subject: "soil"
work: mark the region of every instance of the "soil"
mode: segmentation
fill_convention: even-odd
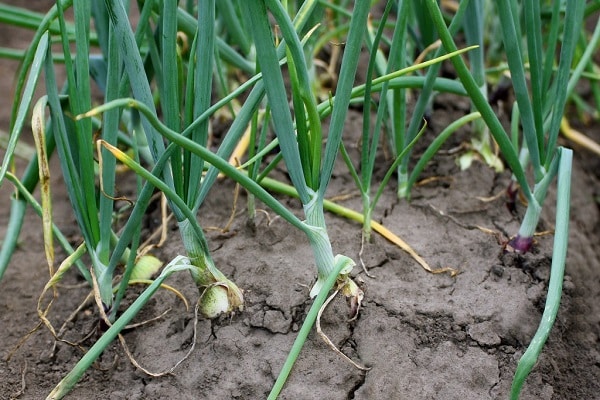
[[[538,237],[534,252],[523,255],[504,254],[501,242],[516,232],[525,207],[520,206],[516,217],[507,212],[503,195],[492,201],[481,201],[504,191],[511,177],[508,172],[497,174],[479,162],[463,172],[457,167],[452,149],[466,140],[469,132],[461,132],[447,143],[422,176],[435,178],[415,188],[411,202],[397,200],[393,184],[385,191],[374,217],[410,244],[432,267],[453,267],[461,272],[455,276],[427,273],[407,254],[376,234],[361,256],[373,277],[366,277],[358,265],[353,272],[365,290],[364,304],[357,320],[349,321],[347,304],[339,296],[323,314],[323,332],[350,358],[372,369],[364,373],[334,354],[313,329],[280,397],[286,399],[506,399],[516,365],[536,330],[544,305],[551,262],[552,234]],[[257,214],[257,229],[248,229],[243,192],[230,230],[206,229],[217,266],[245,290],[246,309],[234,315],[198,322],[195,351],[171,375],[155,378],[132,366],[118,342],[109,347],[68,396],[73,399],[266,399],[311,304],[307,291],[316,275],[307,238],[270,212]],[[522,392],[521,399],[592,399],[600,397],[600,283],[598,158],[576,147],[573,172],[569,253],[561,308],[549,339]],[[4,338],[0,343],[0,399],[43,399],[83,355],[82,349],[54,341],[47,329],[38,329],[9,359],[5,358],[39,321],[36,310],[37,299],[48,278],[39,218],[31,211],[27,213],[19,247],[0,285],[0,321]],[[136,319],[138,323],[168,311],[162,318],[123,333],[130,350],[141,365],[154,372],[169,370],[187,352],[193,339],[194,317],[172,293],[160,290]],[[51,322],[59,327],[90,293],[75,271],[69,271],[50,314]],[[224,227],[232,212],[234,185],[226,180],[218,184],[199,215],[203,227]],[[331,214],[326,221],[335,252],[359,259],[361,226]],[[93,342],[99,314],[92,304],[87,304],[68,322],[64,337],[88,349]],[[75,243],[80,239],[55,159],[52,181],[55,221]],[[437,99],[429,128],[429,138],[468,109],[466,102],[443,96]],[[167,242],[153,253],[165,262],[184,251],[175,226],[171,222]],[[357,192],[341,162],[331,182],[329,197]],[[193,303],[199,295],[188,273],[178,273],[167,280]],[[0,190],[0,238],[5,236],[12,187],[5,183]],[[16,63],[0,60],[0,83],[3,93],[10,93]],[[538,231],[552,230],[554,219],[554,196],[549,196]],[[346,126],[349,143],[356,143],[361,124],[360,114],[352,111]],[[21,46],[28,41],[19,35],[7,35],[7,28],[0,25],[1,46]],[[9,95],[0,99],[0,130],[8,131]],[[360,211],[360,198],[352,195],[341,204]],[[147,222],[149,229],[159,226],[158,214],[151,214]],[[281,198],[291,209],[302,212],[296,200]],[[599,141],[600,128],[581,128]],[[125,174],[118,190],[127,192],[128,181]],[[27,162],[17,158],[17,171],[22,171]],[[142,289],[133,287],[129,301]],[[476,227],[483,227],[497,233],[489,234]]]

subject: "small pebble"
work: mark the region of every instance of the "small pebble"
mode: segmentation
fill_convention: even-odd
[[[503,267],[499,265],[495,265],[491,267],[491,272],[498,277],[502,277],[504,273],[504,267]]]

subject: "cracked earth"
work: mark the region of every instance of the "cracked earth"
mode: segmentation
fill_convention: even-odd
[[[349,323],[347,302],[337,297],[322,315],[322,329],[339,349],[353,360],[372,369],[361,372],[334,353],[313,329],[282,393],[281,399],[506,399],[516,365],[534,333],[543,309],[549,273],[552,235],[539,236],[535,252],[524,256],[503,255],[500,243],[518,230],[518,220],[506,210],[502,197],[487,202],[481,201],[505,190],[510,174],[497,174],[477,162],[469,170],[459,171],[452,154],[441,153],[434,159],[422,178],[434,178],[414,190],[411,202],[398,201],[391,182],[373,216],[408,243],[434,268],[452,267],[460,272],[457,276],[428,274],[407,254],[377,235],[365,246],[362,258],[373,277],[365,276],[358,265],[354,271],[364,281],[365,299],[358,319]],[[213,321],[199,320],[195,352],[170,375],[155,379],[132,366],[117,343],[107,350],[94,368],[88,371],[69,397],[73,399],[265,399],[276,378],[310,306],[307,293],[315,274],[313,258],[307,239],[280,219],[259,212],[255,230],[247,228],[243,194],[230,232],[207,231],[217,266],[245,290],[245,311]],[[522,393],[522,399],[593,399],[600,393],[600,278],[598,184],[600,161],[576,148],[573,178],[570,247],[561,308],[550,338]],[[36,299],[47,280],[40,220],[29,212],[19,247],[0,286],[0,326],[4,334],[0,346],[0,398],[43,399],[81,357],[82,351],[60,342],[52,353],[53,341],[49,332],[41,328],[6,362],[5,357],[25,334],[37,324]],[[193,306],[190,311],[170,292],[160,290],[137,318],[137,323],[169,312],[153,322],[125,332],[124,336],[137,361],[152,372],[168,370],[186,354],[194,337]],[[327,223],[334,250],[357,261],[361,245],[360,225],[328,214]],[[51,321],[59,327],[90,293],[73,271],[68,275],[50,314]],[[216,188],[199,216],[204,227],[223,227],[230,217],[234,186],[226,181]],[[55,160],[52,181],[55,220],[75,243],[80,241]],[[444,111],[434,114],[428,129],[436,133],[468,109],[468,103],[440,97],[434,103]],[[66,327],[66,339],[80,341],[97,326],[98,314],[88,303]],[[336,168],[328,195],[357,194],[342,162]],[[174,224],[170,224],[169,240],[154,253],[165,262],[184,251]],[[199,294],[186,273],[168,280],[193,303]],[[5,184],[0,191],[0,236],[5,236],[11,188]],[[357,143],[361,128],[360,113],[353,112],[347,122],[348,143]],[[547,200],[540,231],[553,228],[553,196]],[[9,96],[0,97],[0,129],[8,130]],[[463,132],[449,142],[443,150],[454,149],[468,137]],[[15,64],[0,64],[0,76],[13,76]],[[359,197],[351,196],[341,204],[360,211]],[[151,214],[146,222],[148,233],[160,222],[159,214]],[[13,46],[26,45],[26,39],[4,32],[3,37],[22,41]],[[375,183],[384,175],[386,160],[376,172]],[[301,213],[296,200],[282,199],[286,204]],[[10,93],[11,82],[1,79],[3,93]],[[81,343],[88,348],[96,337],[92,336]],[[599,141],[600,129],[588,131]],[[125,177],[120,192],[128,194]],[[17,170],[22,171],[25,163],[18,159]],[[350,145],[349,152],[357,159],[356,149]]]
[[[365,300],[357,321],[348,322],[348,304],[337,297],[322,315],[321,327],[335,345],[351,359],[372,369],[364,373],[337,356],[313,330],[280,397],[284,399],[503,399],[507,396],[516,364],[535,331],[543,309],[549,273],[552,235],[538,237],[536,252],[522,256],[503,254],[499,239],[518,228],[518,222],[505,208],[502,198],[486,203],[477,198],[499,193],[507,182],[508,173],[496,179],[492,171],[478,163],[466,171],[459,171],[450,155],[436,158],[428,174],[445,183],[416,187],[410,204],[396,199],[392,189],[383,197],[375,215],[378,220],[409,243],[434,268],[451,267],[460,271],[456,276],[428,274],[411,257],[379,236],[365,246],[362,258],[373,277],[366,277],[358,265],[354,271],[364,283]],[[282,220],[258,213],[256,229],[248,229],[243,209],[239,209],[229,232],[207,230],[216,264],[244,289],[247,302],[244,312],[211,321],[199,320],[195,352],[171,375],[155,379],[134,368],[116,344],[105,352],[96,368],[90,370],[72,392],[71,398],[148,399],[264,399],[274,382],[310,306],[307,293],[315,273],[312,254],[306,238]],[[580,168],[574,177],[572,239],[561,310],[545,350],[524,387],[522,399],[592,398],[600,391],[598,340],[599,257],[594,247],[598,242],[598,211],[595,204],[585,200],[594,194],[590,175]],[[172,367],[187,351],[193,338],[193,310],[186,311],[180,299],[166,291],[160,291],[137,318],[138,323],[170,310],[162,319],[126,332],[124,336],[138,363],[157,373]],[[39,229],[24,232],[28,245],[20,248],[0,290],[1,324],[7,335],[0,347],[4,356],[36,322],[35,303],[45,279],[42,245]],[[34,399],[45,396],[81,355],[80,351],[62,343],[50,354],[51,335],[40,329],[8,362],[0,361],[1,392],[13,394],[26,387],[19,398]],[[326,220],[335,251],[358,259],[361,240],[360,225],[329,214]],[[201,221],[204,227],[223,227],[230,217],[234,186],[224,181],[201,211]],[[84,287],[64,287],[51,315],[57,325],[89,294]],[[97,316],[90,305],[68,327],[65,337],[76,341],[93,329]],[[55,175],[55,216],[64,227],[73,224],[59,176]],[[184,251],[172,223],[168,242],[154,253],[165,261]],[[193,303],[198,293],[185,272],[169,280]],[[332,182],[331,195],[352,191],[341,167]],[[360,198],[349,196],[342,204],[360,210]],[[544,229],[552,226],[552,207],[547,208],[543,223]],[[31,214],[25,222],[34,227],[40,222]],[[158,214],[150,214],[147,225],[155,226]],[[79,283],[75,273],[67,277],[67,284]],[[7,212],[0,216],[4,227]],[[297,203],[283,199],[293,208]],[[486,233],[474,226],[489,228]]]

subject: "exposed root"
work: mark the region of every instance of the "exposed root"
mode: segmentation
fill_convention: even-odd
[[[63,337],[62,336],[66,330],[68,323],[74,320],[77,315],[85,308],[92,299],[93,297],[93,292],[90,292],[86,297],[75,310],[73,310],[63,323],[57,334],[59,337]]]
[[[267,210],[259,208],[257,208],[256,211],[261,213],[265,215],[267,222],[266,227],[271,226],[278,218],[279,220],[279,215],[276,215],[276,216],[272,218]]]
[[[73,343],[62,339],[63,336],[67,328],[68,323],[74,320],[79,313],[84,309],[93,298],[93,292],[90,292],[86,297],[80,304],[64,321],[55,337],[55,341],[50,355],[54,355],[56,350],[56,346],[58,342],[63,342],[67,344],[72,345],[79,348],[83,353],[86,350],[80,345],[85,341],[91,337],[95,333],[95,329],[90,330],[84,337]]]
[[[240,190],[240,184],[236,183],[234,191],[234,195],[232,209],[231,214],[225,226],[222,230],[223,233],[228,233],[232,225],[236,215],[237,209],[237,204],[239,196]]]
[[[371,274],[370,274],[362,257],[364,250],[365,236],[364,232],[362,232],[361,237],[361,244],[360,249],[358,255],[359,261],[361,265],[362,269],[366,276],[370,278],[375,278],[375,276]]]
[[[56,286],[66,272],[81,255],[85,251],[85,247],[82,243],[76,250],[76,251],[64,260],[55,272],[51,270],[50,280],[46,284],[38,298],[37,309],[38,316],[40,320],[28,333],[23,336],[6,357],[6,360],[9,361],[17,350],[36,332],[44,325],[45,325],[55,339],[77,347],[78,345],[60,338],[51,322],[48,320],[47,316],[55,299],[57,298],[58,294]],[[52,297],[46,305],[45,307],[42,305],[45,295],[52,288]],[[53,347],[51,355],[54,351]]]
[[[21,370],[21,386],[19,390],[10,396],[10,400],[16,399],[22,395],[23,395],[26,389],[26,379],[25,379],[27,368],[27,362],[26,359]]]
[[[137,368],[146,374],[153,377],[161,377],[167,375],[171,375],[178,366],[186,360],[187,360],[194,350],[195,348],[197,336],[197,329],[199,306],[199,301],[198,301],[195,308],[193,327],[193,334],[192,343],[186,354],[171,367],[165,371],[157,372],[153,372],[142,366],[137,361],[130,351],[122,334],[119,334],[118,337],[122,347],[126,354],[130,362]]]
[[[26,334],[22,337],[21,338],[13,348],[7,355],[5,358],[5,361],[10,361],[12,357],[16,352],[29,338],[34,333],[44,324],[40,321],[39,323]]]
[[[470,230],[478,230],[486,234],[492,235],[500,242],[505,240],[504,235],[500,232],[496,230],[484,227],[477,225],[466,224],[460,221],[456,218],[442,210],[436,207],[429,203],[428,207],[442,217],[443,217],[448,219],[457,225],[465,229]]]
[[[353,365],[356,368],[362,371],[368,371],[372,368],[363,366],[354,361],[347,356],[340,350],[336,347],[334,343],[324,334],[321,328],[320,322],[322,314],[325,309],[331,301],[339,292],[337,289],[323,304],[319,310],[315,324],[318,333],[327,345],[336,353],[346,361]]]
[[[139,247],[137,253],[137,257],[139,258],[147,254],[151,250],[155,248],[160,248],[165,242],[168,236],[168,225],[169,221],[173,218],[173,214],[168,213],[166,197],[162,192],[160,195],[161,223],[160,227],[155,230]],[[155,240],[155,238],[160,235],[158,243],[154,244],[151,242]]]
[[[204,228],[207,230],[215,231],[219,231],[220,233],[225,234],[229,232],[237,213],[237,203],[239,198],[240,188],[239,183],[235,183],[234,194],[231,213],[229,218],[224,227],[217,227],[213,226]]]
[[[166,316],[166,315],[173,309],[169,308],[168,309],[164,311],[160,314],[159,315],[141,322],[133,324],[130,324],[124,327],[123,330],[130,330],[138,328],[159,320]]]
[[[150,371],[139,364],[130,351],[122,334],[118,334],[119,341],[129,360],[134,366],[142,371],[146,374],[153,377],[159,377],[171,374],[174,370],[176,368],[191,355],[195,347],[197,332],[198,312],[199,300],[195,308],[195,312],[193,334],[193,342],[185,356],[181,359],[173,366],[167,370],[158,373]],[[94,291],[94,297],[101,315],[101,319],[108,327],[112,326],[108,318],[104,309],[98,288],[96,279],[94,274],[92,274]],[[131,325],[125,328],[132,328],[144,324],[162,317],[168,310],[158,317],[157,317],[139,324]]]
[[[177,296],[184,304],[187,312],[190,309],[189,304],[185,296],[177,289],[169,285],[165,284],[161,284],[160,287],[171,292]],[[153,281],[151,280],[141,279],[138,279],[134,280],[130,280],[127,285],[138,284],[145,284],[150,285]]]

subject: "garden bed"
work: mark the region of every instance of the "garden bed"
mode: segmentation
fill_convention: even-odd
[[[392,190],[387,191],[376,213],[377,219],[404,239],[435,268],[450,266],[461,272],[453,278],[447,274],[433,275],[423,270],[411,257],[378,235],[364,250],[363,258],[374,278],[360,274],[366,295],[358,320],[348,323],[347,306],[339,297],[323,315],[322,329],[352,359],[371,368],[368,372],[359,371],[330,350],[315,332],[310,335],[281,398],[378,399],[396,398],[477,399],[506,398],[517,362],[536,329],[543,308],[549,272],[552,235],[540,236],[535,252],[522,256],[503,253],[497,236],[481,231],[477,226],[501,233],[514,232],[519,222],[505,209],[503,197],[487,202],[480,201],[504,190],[509,174],[498,175],[480,163],[460,172],[452,155],[437,156],[430,174],[437,179],[415,190],[411,203],[399,202]],[[152,378],[132,366],[116,342],[78,384],[69,398],[154,399],[178,397],[184,399],[264,398],[274,382],[310,304],[307,293],[313,278],[311,269],[294,261],[310,259],[307,239],[282,220],[259,214],[256,231],[246,227],[246,218],[242,208],[228,232],[209,231],[209,240],[217,264],[245,290],[247,305],[243,312],[214,321],[199,321],[196,350],[171,376]],[[599,389],[600,260],[597,249],[598,235],[597,178],[589,165],[598,162],[581,150],[575,156],[569,256],[561,309],[548,342],[522,393],[524,399],[594,398]],[[22,393],[18,398],[33,399],[45,397],[83,353],[78,349],[60,342],[52,355],[53,338],[45,328],[38,329],[7,363],[4,358],[39,320],[35,312],[37,297],[47,280],[40,221],[32,212],[27,218],[20,246],[1,285],[0,304],[3,331],[0,391],[9,397]],[[138,322],[170,310],[167,315],[145,326],[127,331],[124,336],[133,354],[144,367],[157,372],[170,368],[188,351],[193,333],[193,316],[172,293],[160,290],[137,318]],[[230,217],[234,185],[225,181],[200,212],[203,226],[224,227]],[[358,258],[361,226],[332,215],[327,220],[335,251]],[[63,287],[50,315],[55,324],[59,326],[90,292],[86,287]],[[60,177],[56,173],[53,179],[55,220],[68,231],[74,223]],[[90,304],[68,325],[66,337],[75,342],[94,329],[98,316]],[[186,272],[167,281],[194,302],[198,293]],[[165,261],[184,251],[173,230],[168,241],[154,253]],[[347,194],[351,183],[342,173],[332,180],[331,195]],[[342,202],[347,207],[360,209],[359,197]],[[0,219],[2,230],[6,225],[8,207],[3,207]],[[2,204],[8,204],[8,184],[2,188]],[[542,221],[541,230],[553,228],[549,218]],[[147,223],[154,228],[159,221],[157,213]],[[439,129],[444,123],[441,117],[430,129]],[[75,272],[67,281],[77,284]],[[81,344],[89,347],[93,338]]]
[[[449,267],[459,271],[457,275],[428,273],[407,254],[377,234],[363,249],[362,258],[372,277],[365,275],[358,264],[352,273],[366,294],[357,320],[349,321],[347,302],[338,296],[324,312],[320,326],[342,353],[370,370],[360,371],[331,350],[313,329],[279,398],[286,399],[507,399],[518,360],[536,331],[545,303],[550,268],[553,234],[539,235],[534,251],[524,255],[503,252],[503,243],[518,229],[525,207],[519,204],[516,217],[507,210],[503,194],[511,178],[508,172],[497,174],[479,161],[463,172],[457,165],[455,149],[469,140],[469,131],[460,131],[446,143],[421,177],[424,183],[414,188],[411,202],[397,200],[393,182],[384,193],[373,218],[407,241],[434,269]],[[199,292],[187,272],[175,274],[166,282],[181,291],[191,303],[190,311],[171,291],[159,290],[133,322],[152,321],[125,331],[123,336],[136,361],[152,372],[167,371],[185,356],[195,338],[196,348],[169,376],[153,377],[133,366],[116,340],[68,395],[74,399],[265,399],[273,385],[310,306],[309,291],[314,279],[312,252],[305,235],[267,209],[258,213],[255,228],[247,225],[244,190],[235,202],[235,185],[227,179],[216,185],[199,213],[217,266],[244,290],[245,310],[213,320],[199,319],[195,336],[193,306]],[[39,295],[48,280],[40,219],[32,211],[27,214],[19,246],[0,285],[0,325],[4,334],[0,346],[0,398],[43,399],[97,339],[99,313],[91,301],[74,313],[91,292],[73,268],[62,282],[49,316],[57,330],[66,320],[63,338],[81,346],[55,341],[46,327],[40,327],[17,348],[26,335],[40,323],[36,310]],[[573,168],[569,251],[560,312],[548,341],[523,390],[521,399],[593,399],[600,393],[600,298],[599,159],[576,147]],[[358,262],[361,245],[361,225],[327,213],[327,226],[335,253],[346,254]],[[55,221],[74,245],[81,241],[56,158],[53,160],[52,184]],[[445,95],[437,99],[424,143],[469,110],[469,101]],[[327,194],[349,209],[360,210],[362,204],[344,164],[338,163]],[[184,252],[175,222],[167,222],[168,239],[152,253],[165,262]],[[6,182],[0,190],[0,238],[5,235],[12,187]],[[361,134],[361,113],[352,110],[346,124],[347,143],[357,144]],[[0,60],[0,89],[8,94],[16,63]],[[550,193],[538,231],[553,231],[555,198]],[[157,200],[144,221],[147,236],[162,225]],[[8,130],[9,96],[0,97],[0,130]],[[118,194],[133,193],[131,176],[123,172]],[[2,29],[0,35],[12,40],[2,46],[21,47],[26,43]],[[280,197],[300,217],[303,207],[297,200]],[[579,127],[599,141],[600,127]],[[389,160],[375,174],[375,183],[382,177]],[[225,230],[235,203],[237,207],[231,225]],[[141,289],[133,289],[126,299],[130,302]],[[16,167],[20,173],[26,164],[18,158]],[[356,149],[350,146],[350,155],[358,157]],[[415,157],[425,148],[420,144]]]

